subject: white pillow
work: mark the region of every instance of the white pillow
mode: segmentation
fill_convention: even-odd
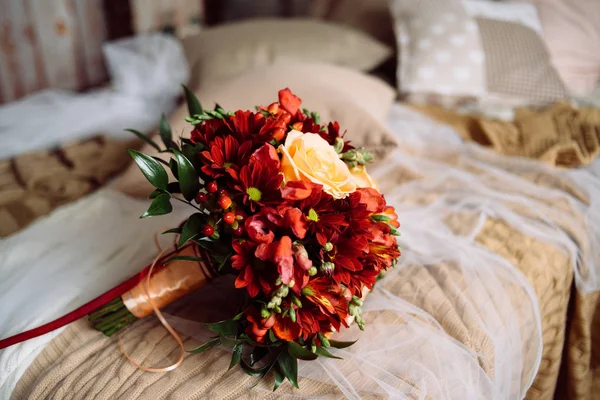
[[[461,0],[463,6],[470,17],[479,17],[519,23],[532,29],[542,36],[542,26],[536,8],[533,4],[522,2],[513,2],[509,3],[478,0]]]

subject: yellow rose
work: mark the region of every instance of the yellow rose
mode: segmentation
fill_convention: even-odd
[[[356,190],[356,184],[347,166],[340,158],[331,145],[317,134],[300,132],[293,129],[288,135],[284,144],[279,146],[279,150],[283,155],[281,166],[281,171],[284,176],[285,182],[303,180],[322,185],[324,191],[337,199],[343,198]]]
[[[377,183],[371,178],[367,172],[366,167],[361,165],[359,165],[350,169],[352,175],[356,185],[359,188],[372,188],[379,191]]]

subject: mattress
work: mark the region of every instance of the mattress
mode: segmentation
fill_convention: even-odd
[[[104,337],[81,320],[62,331],[0,351],[0,365],[3,371],[0,395],[17,399],[56,398],[272,398],[280,396],[320,396],[330,398],[384,398],[402,395],[412,398],[553,398],[555,390],[572,398],[587,398],[594,390],[593,372],[595,351],[592,325],[598,296],[589,293],[597,287],[599,255],[591,244],[598,242],[600,178],[596,164],[578,171],[558,171],[535,161],[504,157],[460,140],[454,132],[400,105],[394,105],[387,126],[397,135],[401,146],[372,171],[388,201],[397,208],[402,223],[402,263],[381,281],[365,302],[365,317],[369,326],[357,344],[341,353],[345,360],[327,360],[300,364],[300,391],[286,384],[273,394],[267,382],[257,382],[236,369],[227,372],[228,356],[222,349],[187,357],[179,368],[167,374],[147,374],[132,366],[119,351],[117,340]],[[132,221],[144,208],[142,203],[106,189],[64,207],[1,243],[1,272],[11,272],[11,279],[0,283],[0,301],[15,305],[14,311],[0,311],[0,317],[13,319],[12,330],[24,330],[54,317],[115,284],[106,277],[118,270],[123,278],[146,264],[156,225],[122,224],[123,220]],[[154,317],[139,321],[126,335],[135,359],[147,366],[163,363],[177,348]],[[205,340],[193,302],[182,301],[169,310],[175,327],[185,333],[186,349]],[[19,282],[44,270],[44,283],[61,278],[70,290],[55,290],[40,299],[14,295],[23,289],[9,282]],[[52,274],[45,259],[28,250],[31,239],[44,237],[49,229],[68,224],[55,235],[66,239],[53,242],[51,255],[63,263],[62,274]],[[199,299],[209,305],[221,291],[209,286]],[[24,322],[17,310],[34,310],[36,317]],[[89,243],[107,235],[112,237],[93,248]],[[92,237],[82,226],[98,226]],[[78,247],[94,257],[78,257]],[[123,241],[135,243],[124,254]],[[392,333],[403,339],[389,344]],[[4,328],[0,336],[11,335]]]

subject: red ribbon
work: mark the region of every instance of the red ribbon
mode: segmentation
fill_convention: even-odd
[[[4,339],[0,340],[0,350],[13,345],[45,334],[55,330],[75,321],[87,315],[130,290],[143,280],[151,266],[147,266],[140,272],[118,286],[110,290],[73,311],[53,321],[38,327],[15,335]]]

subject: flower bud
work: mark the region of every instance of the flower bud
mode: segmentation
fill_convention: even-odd
[[[302,304],[299,298],[295,296],[293,296],[292,301],[292,303],[298,307],[299,308],[303,307],[302,306]]]
[[[295,323],[296,321],[296,312],[294,308],[292,307],[290,307],[289,310],[289,314],[291,321]]]
[[[276,313],[281,313],[282,311],[280,307],[281,306],[276,306],[275,309]]]
[[[276,306],[280,306],[282,301],[281,297],[274,297],[272,300],[273,304]]]
[[[331,346],[329,341],[326,336],[320,333],[319,332],[318,336],[323,346],[327,348]]]
[[[280,275],[276,280],[275,284],[277,285],[281,285],[282,284],[282,280]]]
[[[312,262],[309,257],[308,253],[304,246],[300,243],[293,245],[294,257],[296,261],[301,268],[305,270],[309,270],[312,266]],[[289,285],[292,286],[294,285]]]
[[[282,286],[277,290],[277,294],[279,298],[286,298],[289,293],[289,288],[286,286]]]
[[[358,305],[356,306],[361,307],[363,305],[363,301],[358,297],[357,296],[353,296],[352,299],[352,303]]]
[[[275,307],[275,303],[274,305],[273,301],[271,301],[267,304],[267,308],[270,309],[276,308]]]
[[[335,267],[334,263],[330,262],[324,262],[321,266],[320,268],[323,273],[327,275],[331,275],[333,272],[335,268]]]
[[[331,242],[327,242],[324,246],[325,251],[329,252],[333,250],[333,244]]]
[[[317,273],[318,272],[316,267],[314,266],[310,268],[308,272],[309,276],[315,276]]]
[[[358,308],[355,304],[351,303],[350,304],[348,310],[350,315],[354,317],[356,317],[357,314],[358,316]]]
[[[317,350],[317,346],[313,344],[311,346],[311,352],[315,353]]]
[[[289,288],[293,287],[295,284],[295,280],[293,279],[291,279],[287,286]]]
[[[341,137],[337,137],[335,140],[334,146],[333,147],[337,154],[341,153],[344,147],[344,141]]]
[[[263,308],[262,310],[261,308],[261,317],[265,319],[269,318],[271,314],[271,313],[267,308]]]
[[[342,154],[342,159],[348,161],[356,161],[357,159],[357,154],[356,150],[350,150]]]

